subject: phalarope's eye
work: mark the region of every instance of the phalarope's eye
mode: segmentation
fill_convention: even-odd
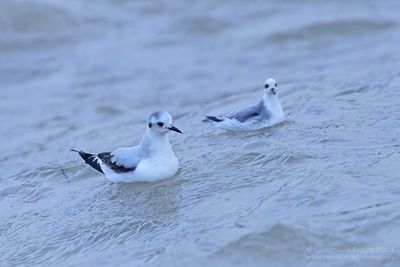
[[[266,88],[268,89],[269,88],[269,84],[266,84],[265,87]]]
[[[164,123],[160,122],[159,122],[156,124],[160,127],[163,127]]]
[[[277,87],[277,83],[275,83],[275,87]]]

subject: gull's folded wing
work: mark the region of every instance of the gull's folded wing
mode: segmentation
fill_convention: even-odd
[[[225,117],[229,118],[230,119],[235,119],[241,122],[244,122],[255,118],[261,114],[262,110],[262,104],[259,103],[259,104],[252,106],[247,107],[231,113],[225,115]]]
[[[110,153],[112,158],[111,157],[111,162],[112,162],[120,166],[123,166],[127,168],[136,168],[136,167],[141,159],[139,156],[139,150],[140,150],[138,146],[133,146],[135,147],[121,148],[120,148]]]
[[[137,163],[135,164],[132,162],[128,165],[118,161],[114,161],[112,153],[108,152],[104,152],[106,153],[101,153],[97,155],[98,159],[100,160],[111,169],[117,173],[124,173],[133,171],[136,169],[138,162],[139,164],[140,159],[136,157],[136,158],[132,159]]]

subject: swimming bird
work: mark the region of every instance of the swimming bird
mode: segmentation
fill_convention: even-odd
[[[125,148],[120,148],[110,152],[106,152],[98,154],[94,154],[76,150],[71,150],[78,153],[86,163],[99,172],[104,174],[108,179],[114,182],[147,182],[165,179],[173,176],[177,173],[179,166],[178,161],[170,144],[167,133],[173,131],[183,133],[172,124],[172,118],[170,114],[164,111],[155,111],[149,117],[146,130],[139,145]]]
[[[281,122],[285,120],[285,116],[281,104],[277,95],[277,83],[273,78],[268,78],[265,83],[263,97],[257,104],[220,116],[207,116],[202,122],[209,122],[221,129],[233,131],[245,131],[256,130],[271,126]]]

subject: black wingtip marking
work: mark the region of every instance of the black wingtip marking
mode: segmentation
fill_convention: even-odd
[[[213,116],[206,116],[206,120],[203,121],[206,121],[209,120],[207,121],[220,122],[224,120],[217,117]]]
[[[78,152],[81,157],[85,162],[85,163],[89,165],[93,168],[99,172],[104,174],[98,161],[96,158],[96,155],[95,155],[81,151],[75,150],[76,149],[71,149],[71,151],[76,152]]]

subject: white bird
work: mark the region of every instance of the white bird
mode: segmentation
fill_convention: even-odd
[[[150,115],[145,133],[139,145],[125,148],[119,148],[112,152],[106,152],[98,154],[87,153],[82,151],[72,150],[79,153],[79,154],[85,162],[96,170],[104,174],[110,180],[114,182],[150,182],[165,179],[174,176],[177,172],[179,168],[179,163],[170,144],[167,133],[173,131],[183,133],[172,124],[172,118],[170,114],[164,111],[155,111]]]
[[[285,120],[285,116],[281,104],[277,95],[277,84],[275,80],[271,78],[266,80],[264,88],[264,93],[261,101],[254,105],[220,116],[206,116],[206,119],[202,122],[210,122],[217,127],[225,130],[236,131],[245,131],[256,130],[271,126],[281,122]]]

